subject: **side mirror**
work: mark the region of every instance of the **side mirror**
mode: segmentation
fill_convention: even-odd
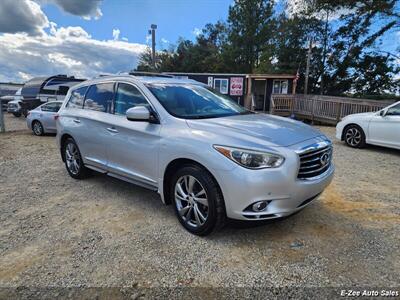
[[[129,108],[126,112],[126,116],[129,121],[150,121],[150,116],[151,116],[150,112],[148,108],[144,106],[137,106],[135,107]]]

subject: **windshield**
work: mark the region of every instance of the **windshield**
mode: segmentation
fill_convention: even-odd
[[[232,99],[227,96],[220,94],[211,88],[200,85],[190,84],[152,84],[146,85],[149,89],[168,112],[175,117],[190,119],[214,118],[234,115],[252,113],[236,103]]]

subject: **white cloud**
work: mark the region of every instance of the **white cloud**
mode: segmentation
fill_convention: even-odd
[[[43,12],[40,7],[36,2],[29,0],[20,0],[16,2],[15,0],[1,0],[0,9],[0,32],[11,33],[24,32],[31,35],[39,35],[43,34],[43,28],[49,27],[49,22],[46,16]]]
[[[305,0],[287,0],[287,6],[286,13],[289,17],[293,16],[297,14],[302,14],[307,11],[311,9],[314,4],[314,2],[313,1]],[[347,8],[339,7],[334,11],[329,12],[329,21],[336,20],[340,18],[341,16],[353,13],[355,10],[355,8],[351,9]],[[313,16],[319,19],[324,19],[326,18],[326,14],[325,12],[322,12],[318,13],[314,13]]]
[[[32,78],[32,76],[26,73],[22,72],[18,72],[18,74],[19,78],[20,78],[24,81],[26,81]]]
[[[202,32],[202,30],[196,27],[196,29],[195,27],[192,31],[192,35],[193,34],[196,36],[200,35]]]
[[[145,51],[147,45],[130,43],[119,40],[95,40],[84,30],[80,27],[60,27],[59,29],[55,23],[50,23],[50,33],[44,33],[39,36],[31,36],[19,33],[15,34],[6,34],[0,35],[0,74],[4,74],[8,80],[19,81],[24,81],[28,78],[35,76],[48,76],[56,74],[65,74],[88,78],[104,73],[116,73],[120,71],[127,71],[136,67],[139,55]]]
[[[165,39],[166,38],[161,38],[161,42],[165,44],[169,44],[170,43],[169,40]]]
[[[113,29],[112,34],[114,40],[118,40],[120,35],[120,30],[118,29]]]

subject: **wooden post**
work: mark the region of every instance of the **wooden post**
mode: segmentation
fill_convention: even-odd
[[[252,96],[252,80],[250,76],[245,79],[247,79],[247,83],[246,88],[247,89],[245,94],[244,105],[245,107],[251,110],[253,110],[252,103],[251,94]]]
[[[338,108],[337,109],[337,113],[336,120],[338,124],[339,120],[340,122],[341,116],[342,102],[337,102],[338,106],[337,104]]]
[[[311,119],[311,123],[314,124],[314,118],[315,104],[315,100],[316,99],[312,98],[312,108]]]
[[[3,110],[2,100],[0,98],[0,132],[4,133],[5,131],[5,124]]]

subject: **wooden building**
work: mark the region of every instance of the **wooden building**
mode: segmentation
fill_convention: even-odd
[[[179,78],[192,79],[206,84],[224,94],[228,95],[239,103],[247,108],[252,110],[269,112],[271,107],[271,96],[274,94],[294,94],[296,88],[293,80],[296,75],[286,74],[240,74],[218,73],[189,73],[168,72],[164,73]]]

